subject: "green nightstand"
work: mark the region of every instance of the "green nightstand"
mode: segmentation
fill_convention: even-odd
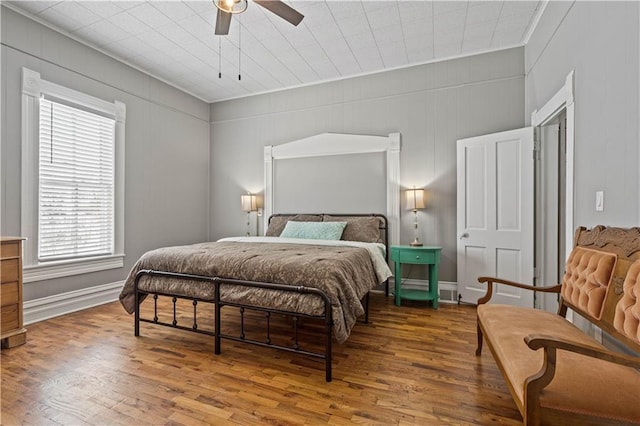
[[[438,309],[438,266],[440,261],[441,247],[429,246],[391,246],[391,258],[395,264],[395,304],[400,307],[401,299],[423,301],[432,301],[433,308]],[[402,263],[407,264],[413,264],[428,265],[429,273],[429,290],[401,290],[401,283],[402,281],[401,268]]]

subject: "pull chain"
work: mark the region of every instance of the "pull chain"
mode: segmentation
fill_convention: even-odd
[[[218,76],[220,80],[221,78],[221,43],[221,36],[218,37],[219,43],[219,72]]]
[[[241,78],[241,27],[242,29],[241,21],[240,17],[238,17],[239,31],[238,50],[238,79],[240,82]]]

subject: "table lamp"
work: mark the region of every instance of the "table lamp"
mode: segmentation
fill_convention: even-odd
[[[417,209],[425,209],[424,194],[424,189],[416,189],[415,187],[412,189],[408,189],[406,192],[407,210],[413,210],[414,216],[414,228],[415,236],[414,241],[409,244],[412,246],[423,246],[422,242],[419,241],[418,232],[418,222]]]
[[[250,236],[250,214],[254,211],[258,212],[257,199],[257,195],[249,193],[247,194],[241,195],[241,210],[247,213],[247,229],[246,236]],[[259,232],[258,229],[259,224],[256,219],[256,235],[257,237]]]

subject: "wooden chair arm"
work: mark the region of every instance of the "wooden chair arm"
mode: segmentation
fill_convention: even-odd
[[[529,290],[550,293],[560,293],[561,285],[539,287],[494,277],[480,276],[482,277],[478,277],[478,282],[487,284],[487,290],[484,296],[479,299],[477,303],[478,305],[486,303],[491,299],[493,291],[493,283],[506,285]]]
[[[560,338],[541,334],[529,335],[524,338],[525,342],[531,349],[536,350],[543,348],[546,350],[550,348],[569,351],[595,358],[635,368],[640,368],[640,357],[628,355],[612,351],[605,348],[601,348],[590,346]]]
[[[640,358],[614,352],[607,349],[590,346],[560,338],[541,334],[534,335],[529,335],[524,338],[525,342],[531,349],[536,350],[543,348],[544,352],[544,360],[541,369],[535,374],[527,378],[524,385],[525,393],[524,407],[527,424],[539,424],[541,419],[540,406],[540,392],[552,381],[555,374],[557,350],[565,350],[580,354],[631,367],[636,369],[640,368]]]

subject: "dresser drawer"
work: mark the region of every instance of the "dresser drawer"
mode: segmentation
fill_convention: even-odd
[[[19,303],[19,284],[16,280],[12,282],[4,283],[3,282],[0,288],[0,306],[4,306]]]
[[[7,282],[17,281],[19,274],[19,259],[11,259],[7,260],[0,260],[0,282],[4,283]]]
[[[13,330],[17,329],[19,325],[18,310],[18,304],[9,305],[0,307],[0,317],[1,323],[0,332],[4,333],[4,332]]]
[[[19,270],[19,259],[11,259],[9,260],[4,260],[0,261],[0,282],[4,283],[5,282],[10,282],[18,280]]]
[[[6,242],[1,244],[0,245],[0,258],[4,259],[5,258],[12,258],[20,256],[19,246],[19,242]]]
[[[409,264],[432,264],[436,263],[436,258],[437,254],[433,252],[422,251],[418,250],[403,250],[399,252],[399,262]]]

